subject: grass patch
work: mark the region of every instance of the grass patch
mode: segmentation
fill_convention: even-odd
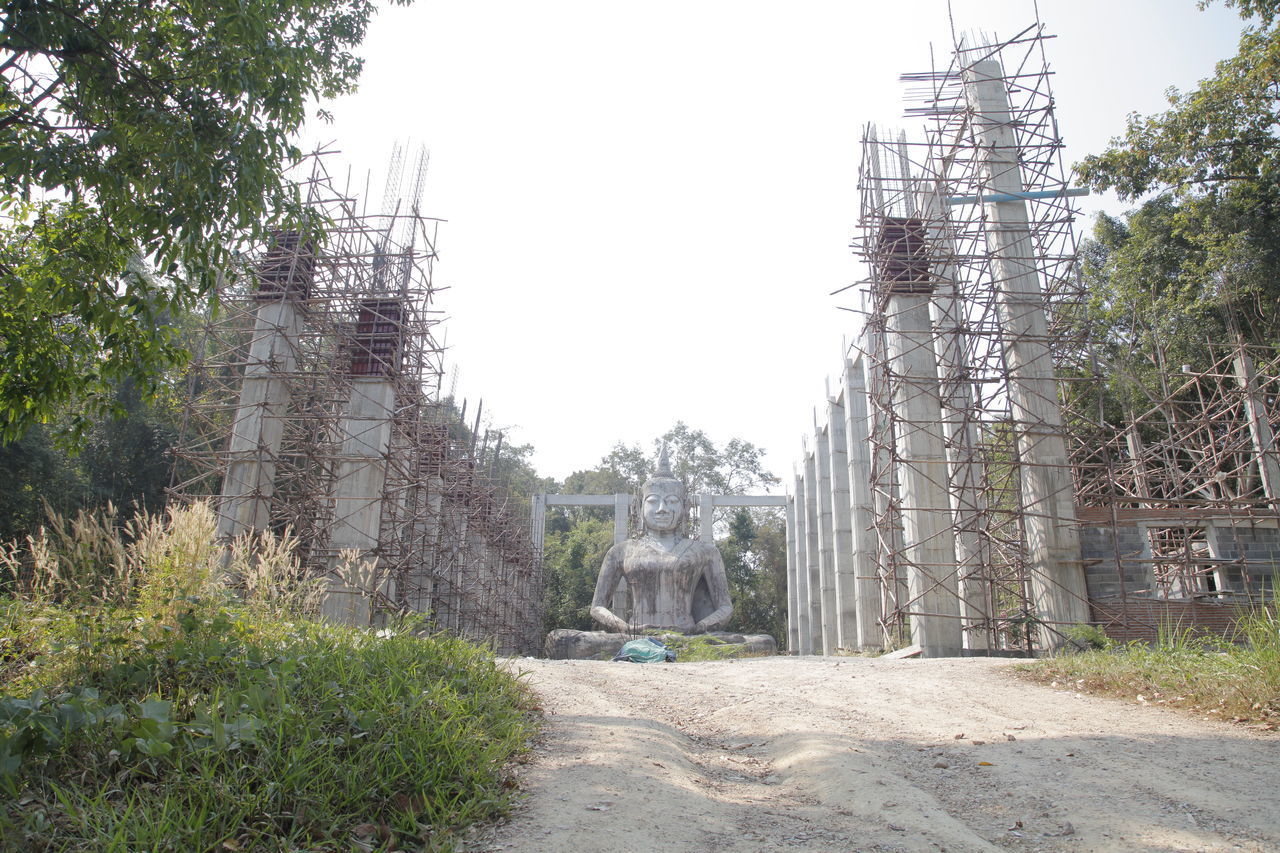
[[[529,693],[485,650],[453,637],[417,637],[406,622],[377,631],[320,623],[281,609],[313,598],[294,583],[255,582],[280,593],[264,603],[233,596],[189,530],[167,545],[159,535],[146,546],[153,559],[131,569],[137,592],[125,603],[77,592],[70,602],[24,597],[0,601],[0,848],[31,850],[449,850],[465,826],[503,814],[513,793],[504,767],[525,748],[535,723]],[[179,516],[169,526],[192,523]]]
[[[1179,707],[1227,721],[1257,723],[1273,731],[1280,722],[1280,615],[1274,605],[1240,618],[1236,642],[1174,629],[1164,630],[1155,644],[1133,643],[1121,647],[1091,634],[1080,645],[1092,646],[1086,650],[1017,666],[1018,670],[1037,681],[1081,691],[1124,697],[1143,703]]]
[[[676,663],[723,660],[750,656],[743,653],[746,648],[746,643],[732,643],[710,635],[687,636],[676,632],[663,632],[657,636],[667,647],[676,652]]]

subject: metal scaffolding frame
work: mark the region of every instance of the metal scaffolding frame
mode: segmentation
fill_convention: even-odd
[[[479,412],[473,425],[441,393],[445,350],[434,334],[442,318],[431,277],[439,222],[418,209],[425,179],[425,154],[410,163],[399,148],[392,157],[382,213],[367,213],[349,193],[337,190],[320,155],[309,157],[299,190],[307,207],[327,223],[321,235],[311,238],[279,232],[223,281],[191,366],[173,493],[184,499],[213,496],[219,511],[219,534],[225,539],[265,530],[291,529],[300,541],[300,558],[313,572],[330,577],[333,589],[325,611],[332,617],[364,624],[397,610],[425,613],[433,625],[510,652],[536,651],[541,641],[541,579],[524,519],[492,476],[502,437],[480,434]],[[357,584],[342,572],[341,552],[348,550],[375,562],[375,576]]]
[[[860,345],[866,360],[871,417],[871,476],[882,589],[882,624],[888,640],[901,641],[910,634],[910,620],[962,619],[965,650],[1029,649],[1035,642],[1053,644],[1052,634],[1081,610],[1083,590],[1071,581],[1079,566],[1037,565],[1027,524],[1061,532],[1075,525],[1069,507],[1070,462],[1061,450],[1062,422],[1050,360],[1082,348],[1063,339],[1080,331],[1054,320],[1081,296],[1074,266],[1073,209],[1060,149],[1040,26],[1003,42],[958,44],[947,69],[903,75],[914,103],[907,113],[925,121],[924,139],[916,141],[869,128],[863,143],[860,226],[853,246],[871,273],[863,291],[867,326]],[[903,539],[914,516],[928,518],[933,549]],[[933,554],[929,561],[912,558],[916,552]]]
[[[1070,626],[1091,621],[1122,637],[1153,636],[1165,620],[1229,631],[1229,612],[1272,595],[1280,554],[1280,462],[1273,433],[1280,420],[1280,359],[1276,351],[1234,342],[1204,345],[1202,360],[1171,372],[1164,358],[1134,374],[1100,356],[1104,343],[1089,325],[1072,224],[1076,214],[1054,113],[1043,27],[1038,23],[1009,39],[961,38],[945,68],[903,76],[912,103],[907,112],[925,126],[919,139],[870,127],[864,136],[859,186],[861,215],[853,246],[869,271],[858,292],[865,329],[846,353],[845,377],[797,470],[792,553],[793,644],[802,654],[871,647],[866,615],[875,612],[880,645],[919,644],[927,655],[1025,653],[1060,646]],[[825,518],[828,483],[825,454],[839,434],[849,464],[853,529],[873,533],[869,541],[836,543]],[[848,626],[850,607],[864,616]]]

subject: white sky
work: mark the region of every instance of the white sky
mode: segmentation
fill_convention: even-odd
[[[510,442],[534,444],[539,473],[559,479],[597,463],[616,441],[649,443],[679,418],[721,443],[736,436],[767,449],[766,466],[786,479],[824,393],[824,377],[839,372],[842,334],[853,335],[856,316],[837,309],[853,299],[827,295],[862,276],[848,247],[858,215],[856,187],[861,129],[867,122],[918,130],[904,112],[899,73],[929,69],[931,43],[944,67],[951,40],[947,1],[754,0],[420,0],[410,8],[382,8],[365,43],[366,68],[359,93],[329,106],[336,121],[312,129],[312,140],[333,141],[358,174],[373,171],[371,205],[381,200],[381,173],[396,141],[425,145],[432,156],[423,212],[443,218],[437,275],[459,397],[483,398],[494,427],[510,429]],[[1122,132],[1126,113],[1159,111],[1169,85],[1188,88],[1234,51],[1240,18],[1218,5],[1199,13],[1193,0],[1039,0],[1039,11],[1054,39],[1048,49],[1068,163]],[[955,27],[1011,36],[1035,20],[1033,0],[952,0]],[[1086,212],[1108,202],[1084,198]]]

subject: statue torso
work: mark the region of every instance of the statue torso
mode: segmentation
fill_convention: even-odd
[[[649,538],[628,540],[613,547],[621,550],[621,566],[632,600],[632,623],[688,629],[696,618],[692,614],[695,592],[710,562],[709,546],[696,540],[681,539],[670,552]]]

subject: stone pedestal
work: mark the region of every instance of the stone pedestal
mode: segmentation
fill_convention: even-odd
[[[547,635],[544,648],[545,656],[550,659],[593,660],[610,660],[626,642],[636,639],[638,635],[593,631],[583,631],[568,629],[555,629]],[[726,651],[725,658],[777,655],[777,643],[772,636],[764,634],[745,635],[726,632],[713,632],[708,634],[686,636],[682,640],[695,641],[705,638],[716,644],[742,646],[732,652]],[[662,632],[652,634],[659,639],[664,639]]]

